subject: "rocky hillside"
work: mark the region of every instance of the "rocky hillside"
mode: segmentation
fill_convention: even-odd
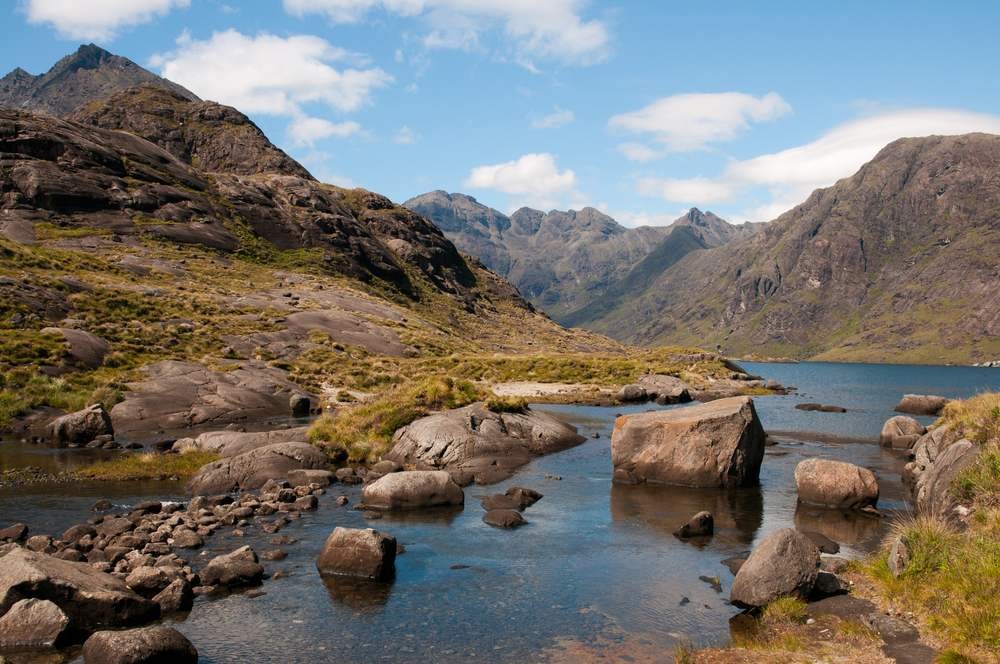
[[[694,209],[668,227],[625,228],[610,217],[593,208],[545,212],[523,207],[508,217],[466,195],[433,191],[408,200],[403,205],[434,221],[461,251],[478,257],[486,265],[511,281],[528,299],[561,322],[570,324],[586,318],[589,306],[603,306],[618,293],[646,280],[651,271],[664,269],[689,251],[718,245],[753,231],[728,224],[717,216]]]
[[[188,100],[198,100],[195,95],[181,86],[155,75],[128,59],[111,53],[93,44],[83,45],[75,52],[61,59],[45,74],[33,75],[18,67],[0,79],[0,108],[10,108],[40,112],[63,117],[86,103],[109,96],[115,92],[142,84],[150,84],[173,92]]]
[[[971,362],[1000,356],[1000,136],[973,134],[960,136],[901,139],[887,146],[855,175],[812,194],[807,201],[770,223],[751,238],[703,251],[690,253],[615,308],[585,322],[588,327],[642,344],[666,340],[722,347],[728,353],[899,362]]]

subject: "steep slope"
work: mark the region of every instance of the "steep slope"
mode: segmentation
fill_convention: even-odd
[[[969,362],[1000,356],[1000,137],[982,134],[902,139],[887,146],[855,175],[812,194],[807,201],[776,219],[751,238],[684,257],[635,297],[587,324],[589,328],[642,344],[665,340],[721,346],[726,352],[834,359],[927,362]]]
[[[12,108],[46,113],[62,117],[86,103],[109,96],[115,92],[141,84],[150,84],[173,92],[188,100],[198,100],[195,95],[181,86],[155,75],[128,59],[111,53],[93,44],[79,46],[77,51],[61,59],[45,74],[34,76],[18,67],[0,79],[0,108]]]
[[[461,251],[478,257],[486,265],[511,281],[528,299],[564,324],[596,314],[587,307],[597,307],[602,311],[608,300],[630,292],[639,284],[644,284],[690,250],[714,246],[752,231],[733,226],[714,215],[693,209],[669,227],[626,228],[596,209],[545,212],[523,207],[508,217],[466,195],[435,191],[407,200],[404,205],[435,222]]]

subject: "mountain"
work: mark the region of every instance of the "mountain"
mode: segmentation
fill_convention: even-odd
[[[576,318],[578,312],[597,302],[605,302],[617,292],[616,284],[643,282],[650,271],[661,269],[689,251],[717,245],[752,231],[731,225],[714,215],[694,209],[668,227],[627,228],[594,208],[545,212],[524,207],[507,216],[463,194],[434,191],[410,199],[402,205],[433,221],[461,251],[479,258],[485,265],[510,281],[533,303],[564,324]]]
[[[41,112],[60,117],[67,115],[85,103],[104,98],[115,92],[141,84],[150,84],[170,91],[188,100],[198,100],[195,95],[181,86],[156,75],[126,58],[111,53],[93,44],[81,45],[76,52],[62,58],[47,73],[35,76],[18,67],[0,79],[0,108],[11,108]]]
[[[971,134],[962,136],[907,138],[891,143],[857,173],[811,195],[804,203],[775,219],[751,237],[703,251],[689,253],[609,311],[575,322],[624,340],[647,344],[663,341],[718,346],[730,353],[869,361],[942,363],[978,361],[1000,356],[1000,135]]]

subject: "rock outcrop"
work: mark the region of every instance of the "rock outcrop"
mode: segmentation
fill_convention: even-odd
[[[455,483],[447,471],[403,471],[389,474],[364,487],[362,498],[363,503],[366,507],[387,510],[404,510],[446,506],[461,506],[464,502],[464,493],[461,487]]]
[[[320,574],[358,577],[376,581],[390,580],[394,576],[397,543],[394,537],[372,529],[354,529],[337,527],[329,535],[316,562]]]
[[[178,439],[172,446],[173,451],[180,452],[189,449],[196,449],[215,453],[222,457],[230,457],[239,455],[254,449],[276,443],[291,442],[303,442],[307,440],[308,427],[293,427],[293,428],[256,432],[214,431],[201,434],[193,438],[186,438]]]
[[[517,413],[494,413],[483,404],[478,403],[462,408],[433,414],[415,421],[396,432],[392,448],[385,458],[422,469],[444,469],[450,471],[458,483],[464,485],[474,480],[477,484],[490,484],[511,476],[515,470],[535,457],[566,449],[584,441],[575,428],[548,414],[533,410]]]
[[[731,397],[689,407],[620,416],[616,419],[612,440],[612,460],[616,480],[628,482],[655,482],[700,487],[729,487],[755,485],[764,453],[765,435],[750,397]]]
[[[780,597],[793,595],[805,600],[813,590],[820,570],[820,552],[809,538],[793,529],[786,528],[774,532],[765,537],[740,567],[732,586],[731,601],[738,606],[749,607],[761,607]]]
[[[879,494],[879,487],[877,479],[872,471],[846,462],[815,458],[804,460],[796,466],[794,474],[799,500],[808,504],[838,509],[857,509],[874,506],[877,502]]]
[[[209,495],[225,493],[238,489],[256,489],[264,485],[268,480],[286,477],[290,471],[300,469],[324,469],[330,461],[323,452],[308,443],[294,442],[272,444],[257,448],[236,456],[224,458],[206,465],[188,482],[188,490],[194,495]]]

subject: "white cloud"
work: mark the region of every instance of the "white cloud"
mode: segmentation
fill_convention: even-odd
[[[234,106],[244,112],[283,115],[299,114],[302,104],[317,102],[339,111],[354,111],[368,102],[375,90],[391,82],[391,77],[378,67],[364,67],[359,56],[315,36],[303,35],[282,37],[265,33],[250,37],[232,29],[214,33],[209,40],[197,41],[185,33],[178,41],[178,48],[170,53],[154,56],[152,66],[159,66],[164,76],[188,88],[200,96]],[[341,62],[348,66],[338,69],[330,64]]]
[[[639,192],[661,197],[669,201],[702,204],[728,200],[753,188],[762,189],[769,200],[740,216],[755,221],[770,220],[804,201],[814,189],[832,185],[839,179],[851,176],[888,144],[900,138],[934,135],[954,135],[975,132],[1000,134],[1000,116],[949,109],[924,108],[886,112],[857,119],[835,127],[810,143],[744,160],[730,162],[719,177],[714,179],[669,180],[639,179]]]
[[[468,50],[479,48],[485,32],[499,28],[510,39],[522,65],[531,66],[526,58],[539,57],[575,64],[589,64],[602,60],[609,52],[610,36],[604,23],[597,20],[586,20],[580,15],[584,0],[284,0],[284,7],[288,13],[298,16],[320,12],[334,22],[357,22],[376,9],[405,16],[419,16],[430,27],[423,43],[429,48],[458,48]]]
[[[293,143],[299,146],[312,145],[317,141],[333,137],[344,138],[357,134],[361,131],[361,124],[351,121],[336,123],[317,117],[302,116],[294,119],[288,129],[289,136]]]
[[[584,202],[583,197],[574,190],[576,183],[576,174],[571,170],[559,170],[554,155],[547,153],[528,153],[515,160],[493,165],[486,165],[473,168],[465,181],[465,186],[477,189],[491,189],[510,195],[512,200],[517,202],[514,207],[525,205],[542,208],[556,207],[558,201],[571,200],[578,204]]]
[[[542,117],[532,120],[531,124],[532,128],[539,129],[549,129],[563,127],[573,122],[575,118],[573,111],[569,110],[562,110],[557,108],[551,113]]]
[[[618,151],[631,161],[640,162],[646,162],[661,158],[664,154],[662,150],[657,150],[644,144],[633,142],[627,142],[618,145]]]
[[[149,22],[159,16],[165,15],[175,8],[183,8],[189,6],[191,0],[27,0],[23,6],[29,22],[51,24],[63,38],[103,41],[111,41],[120,29]]]
[[[777,93],[771,92],[761,97],[735,92],[719,93],[687,93],[662,98],[638,110],[614,116],[609,121],[610,128],[630,133],[645,135],[662,146],[665,151],[680,152],[700,149],[710,144],[732,139],[748,128],[751,122],[767,122],[790,112],[791,108]],[[649,158],[653,151],[644,152],[631,149],[633,153]]]
[[[405,124],[398,130],[393,139],[395,143],[403,145],[409,145],[413,144],[419,140],[419,135]]]

